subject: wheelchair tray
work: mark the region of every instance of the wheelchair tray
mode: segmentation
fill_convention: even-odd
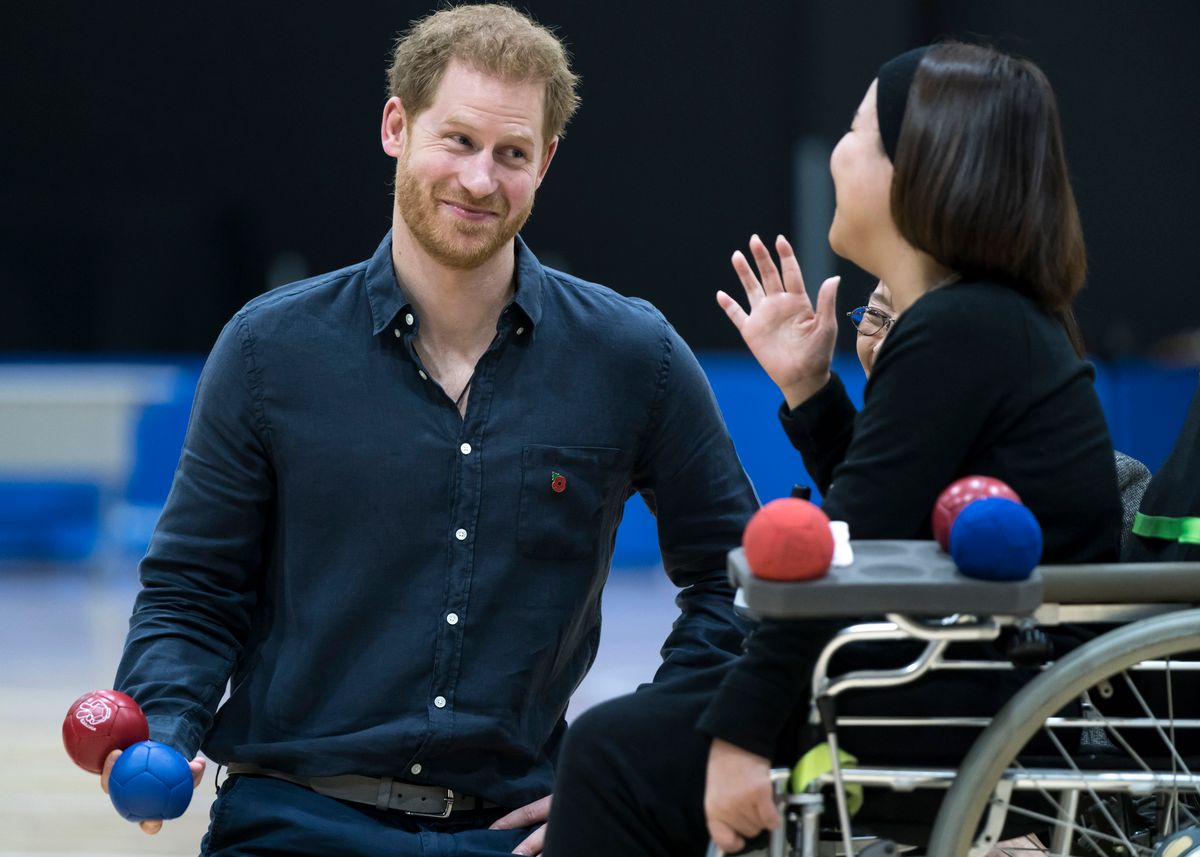
[[[855,561],[849,566],[831,568],[825,577],[811,581],[779,582],[760,579],[752,575],[741,547],[728,553],[729,582],[739,589],[737,604],[759,617],[784,618],[857,616],[896,613],[914,616],[946,616],[954,613],[1012,615],[1028,615],[1042,604],[1043,580],[1038,569],[1026,580],[997,582],[974,579],[961,574],[935,541],[899,540],[851,541]]]

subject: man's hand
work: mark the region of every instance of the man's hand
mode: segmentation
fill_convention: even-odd
[[[542,798],[515,810],[499,819],[491,825],[489,829],[515,829],[527,827],[546,821],[550,811],[552,796],[548,795]],[[512,853],[534,857],[542,853],[546,832],[546,824],[543,823],[516,847]]]
[[[748,245],[760,276],[755,274],[741,250],[733,254],[732,263],[748,299],[750,312],[745,312],[736,300],[723,291],[717,292],[717,301],[740,333],[756,359],[784,394],[789,406],[793,408],[821,389],[828,380],[837,332],[836,295],[839,277],[827,279],[820,288],[815,309],[806,293],[802,274],[791,245],[780,235],[775,242],[781,265],[777,267],[764,243],[755,234]]]
[[[774,830],[780,825],[781,821],[775,806],[770,776],[770,760],[715,738],[710,751],[707,770],[704,806],[708,830],[713,841],[727,854],[742,850],[746,840],[755,836],[765,829]]]
[[[123,751],[115,750],[106,757],[101,774],[101,786],[104,793],[109,794],[109,778],[113,767]],[[192,773],[193,789],[198,786],[202,778],[207,761],[202,757],[198,756],[188,763]],[[139,822],[139,826],[145,833],[153,835],[161,831],[163,820],[144,820]]]

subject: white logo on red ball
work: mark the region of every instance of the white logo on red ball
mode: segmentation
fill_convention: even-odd
[[[82,701],[76,711],[76,717],[84,727],[95,732],[96,727],[110,719],[114,715],[114,710],[108,701],[97,697],[93,697]]]

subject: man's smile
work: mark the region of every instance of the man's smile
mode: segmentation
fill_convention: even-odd
[[[474,221],[482,221],[494,217],[498,217],[499,213],[486,208],[458,201],[442,199],[438,201],[457,216]]]

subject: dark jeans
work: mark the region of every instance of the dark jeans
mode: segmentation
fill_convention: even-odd
[[[301,786],[268,777],[241,775],[229,778],[221,787],[210,813],[210,829],[201,844],[202,857],[312,855],[316,857],[373,857],[385,854],[394,857],[498,857],[509,854],[534,828],[492,831],[486,827],[508,811],[501,809],[456,812],[446,819],[432,819],[340,801],[319,794]]]

